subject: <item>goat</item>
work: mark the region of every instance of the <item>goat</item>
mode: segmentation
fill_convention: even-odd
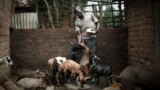
[[[68,59],[76,61],[78,64],[82,56],[82,51],[81,53],[82,49],[82,48],[80,44],[73,42],[71,42],[71,46],[70,46],[66,56],[67,60]]]
[[[10,56],[6,56],[2,58],[0,58],[0,65],[3,64],[7,64],[5,65],[12,66],[13,65],[13,61],[11,60]]]
[[[63,60],[67,58],[64,57],[54,57],[56,58],[52,58],[48,60],[48,64],[49,66],[52,70],[52,79],[56,79],[56,81],[59,87],[59,84],[60,86],[59,79],[60,74],[63,70]],[[63,79],[63,76],[62,77]]]
[[[85,49],[85,51],[84,51],[82,56],[80,60],[80,64],[83,69],[85,71],[85,75],[86,77],[89,73],[90,57],[90,50],[86,45],[85,47],[84,43],[81,43],[81,47]]]
[[[106,79],[107,79],[108,79],[107,77],[111,75],[112,73],[112,67],[110,66],[105,66],[98,64],[96,65],[94,65],[91,69],[91,76],[92,74],[94,78],[95,76],[96,83],[98,86],[99,82],[99,77],[102,76]],[[107,80],[107,84],[108,86],[111,82],[111,79],[110,77],[109,80]]]
[[[0,83],[2,83],[6,81],[9,77],[11,72],[11,67],[13,64],[13,63],[9,56],[4,56],[6,57],[0,58]]]
[[[63,69],[65,73],[68,71],[72,72],[71,73],[71,74],[75,74],[78,75],[77,79],[77,84],[78,82],[78,78],[81,84],[81,86],[82,88],[85,80],[86,80],[84,76],[84,71],[82,69],[81,65],[76,62],[72,60],[65,60],[63,64]]]
[[[123,90],[133,90],[134,86],[138,86],[143,90],[160,90],[160,75],[159,73],[144,66],[136,65],[130,65],[124,69],[120,74],[119,76],[113,75],[112,76],[116,77],[118,81],[119,80],[121,82]]]
[[[80,63],[81,67],[84,71],[85,73],[85,78],[88,74],[89,76],[89,66],[91,61],[89,60],[91,59],[90,54],[90,50],[86,45],[85,47],[84,43],[79,44],[77,43],[73,43],[70,51],[71,54],[68,55],[71,56],[67,58],[72,58],[69,60],[73,60],[79,63]],[[80,60],[77,60],[78,59]]]

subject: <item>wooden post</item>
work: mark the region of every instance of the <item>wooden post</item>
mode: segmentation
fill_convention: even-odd
[[[56,3],[56,0],[53,0],[53,5],[55,10],[56,20],[56,24],[59,28],[60,23],[59,20],[60,17],[59,16],[59,10]]]
[[[97,10],[96,6],[93,4],[92,5],[93,12],[96,17],[98,17]]]
[[[113,6],[111,2],[111,6],[112,18],[113,27],[115,27],[115,24],[114,15],[113,11],[114,13],[113,8]]]
[[[118,0],[118,6],[120,13],[119,12],[120,20],[120,25],[121,27],[123,22],[122,9],[121,4],[121,0]]]
[[[55,26],[54,26],[52,17],[49,5],[47,1],[48,0],[44,0],[45,3],[47,8],[48,16],[50,22],[53,30],[55,29]]]
[[[38,22],[37,20],[37,25],[39,28],[39,5],[37,4],[39,4],[38,0],[36,0],[36,8],[37,18]]]
[[[102,4],[101,2],[100,4],[101,0],[99,0],[98,4],[99,8],[99,20],[101,26],[102,24]]]
[[[75,4],[74,1],[75,0],[71,0],[71,8],[70,6],[71,11],[70,22],[71,27],[75,26],[74,25],[73,23],[74,11],[73,9]]]

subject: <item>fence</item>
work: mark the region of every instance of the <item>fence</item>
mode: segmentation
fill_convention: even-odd
[[[37,13],[15,13],[12,17],[12,27],[13,25],[15,29],[37,29],[38,27],[38,18]]]
[[[98,17],[100,22],[103,27],[114,27],[112,28],[122,27],[125,19],[124,6],[124,1],[111,2],[113,1],[111,0],[68,0],[41,0],[43,1],[38,0],[23,0],[26,1],[24,5],[23,4],[22,2],[14,2],[15,6],[15,11],[12,16],[12,27],[16,28],[17,29],[31,29],[42,28],[42,29],[54,27],[55,28],[59,28],[73,27],[74,25],[74,21],[73,6],[77,4],[80,4],[83,8],[85,12],[92,12]],[[27,1],[28,1],[28,5],[27,6]],[[19,4],[16,3],[21,3]]]

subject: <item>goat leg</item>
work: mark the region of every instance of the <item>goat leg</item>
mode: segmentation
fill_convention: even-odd
[[[59,83],[59,72],[57,72],[56,76],[56,80],[59,87],[60,84]]]
[[[76,80],[78,86],[81,86],[79,81],[80,77],[79,75]]]

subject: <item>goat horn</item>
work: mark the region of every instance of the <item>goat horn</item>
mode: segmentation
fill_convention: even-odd
[[[92,77],[86,77],[84,80],[86,81],[87,80],[91,78]]]

